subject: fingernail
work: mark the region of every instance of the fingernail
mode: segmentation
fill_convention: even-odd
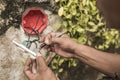
[[[50,41],[46,40],[45,43],[48,44],[49,42]]]
[[[42,42],[42,38],[41,36],[39,41]]]

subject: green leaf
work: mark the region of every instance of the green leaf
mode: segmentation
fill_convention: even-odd
[[[77,31],[80,32],[84,32],[85,30],[81,28],[78,28]]]
[[[64,61],[64,59],[60,59],[59,63],[59,67]]]
[[[57,67],[53,65],[52,68],[53,69],[57,69]]]
[[[67,21],[64,21],[63,24],[66,28],[68,25]]]
[[[60,29],[61,25],[62,24],[58,23],[56,25],[55,24],[56,30]]]
[[[63,72],[63,68],[60,68],[58,72],[60,73]]]
[[[67,7],[70,7],[72,3],[72,0],[70,0],[67,5]]]
[[[98,48],[99,49],[103,50],[104,48],[104,46],[103,45],[99,45]]]
[[[61,16],[63,15],[64,8],[62,6],[58,11],[58,15]]]
[[[93,26],[95,26],[95,23],[93,22],[88,22],[88,25]]]
[[[61,0],[55,0],[55,2],[59,2]]]
[[[83,0],[82,3],[84,7],[86,4],[86,0]]]
[[[66,18],[71,19],[73,17],[71,16],[73,15],[69,14],[65,16]]]
[[[72,9],[71,12],[72,15],[76,15],[77,14],[76,9]]]

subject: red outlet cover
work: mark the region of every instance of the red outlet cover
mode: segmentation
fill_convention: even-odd
[[[28,9],[23,13],[22,18],[22,27],[26,33],[31,34],[38,34],[42,33],[42,31],[46,28],[47,24],[48,17],[43,11],[41,8],[30,8]]]

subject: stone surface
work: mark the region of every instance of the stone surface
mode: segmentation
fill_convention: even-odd
[[[24,63],[28,56],[28,54],[27,54],[22,51],[12,43],[12,40],[15,40],[20,43],[28,38],[28,37],[24,32],[21,27],[20,29],[14,28],[13,26],[11,27],[10,27],[4,35],[0,36],[0,80],[26,80],[26,79],[23,73],[23,69]],[[53,14],[49,11],[45,10],[45,11],[48,15],[49,21],[48,26],[44,32],[43,32],[44,34],[48,33],[52,31],[55,31],[55,26],[56,24],[60,24],[61,21],[59,17],[58,16]]]

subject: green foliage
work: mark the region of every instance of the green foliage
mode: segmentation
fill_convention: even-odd
[[[101,50],[105,51],[107,50],[117,52],[114,50],[120,49],[120,36],[118,31],[113,29],[107,29],[104,22],[103,23],[103,18],[100,16],[99,11],[96,6],[96,0],[55,0],[57,7],[59,5],[58,15],[62,17],[63,21],[63,24],[61,25],[65,31],[69,31],[71,33],[71,37],[77,41],[78,43],[87,45],[95,48]],[[67,60],[65,59],[60,59],[61,61],[60,65],[61,65]],[[68,66],[69,68],[71,64],[76,66],[76,64],[73,59],[73,62],[75,63],[68,64]],[[54,61],[57,62],[59,61],[55,59]],[[58,63],[57,67],[59,65]],[[62,72],[62,70],[59,71]],[[70,61],[69,59],[68,61]],[[55,70],[55,67],[54,68]]]
[[[105,24],[102,20],[104,19],[100,16],[100,15],[98,10],[96,6],[96,0],[55,0],[60,6],[59,10],[58,11],[59,16],[62,16],[63,20],[63,24],[64,30],[66,30],[70,32],[72,36],[71,37],[75,39],[78,43],[85,44],[93,47],[97,49],[104,50],[109,48],[111,44],[112,45],[115,45],[116,48],[119,48],[120,46],[117,44],[120,44],[119,39],[119,32],[116,30],[110,29],[106,29]]]
[[[56,75],[58,75],[63,72],[64,69],[67,65],[68,68],[72,67],[76,67],[77,65],[77,63],[75,59],[71,58],[72,59],[63,58],[59,56],[58,56],[55,58],[54,59],[51,63],[52,70],[53,69],[56,73]]]

